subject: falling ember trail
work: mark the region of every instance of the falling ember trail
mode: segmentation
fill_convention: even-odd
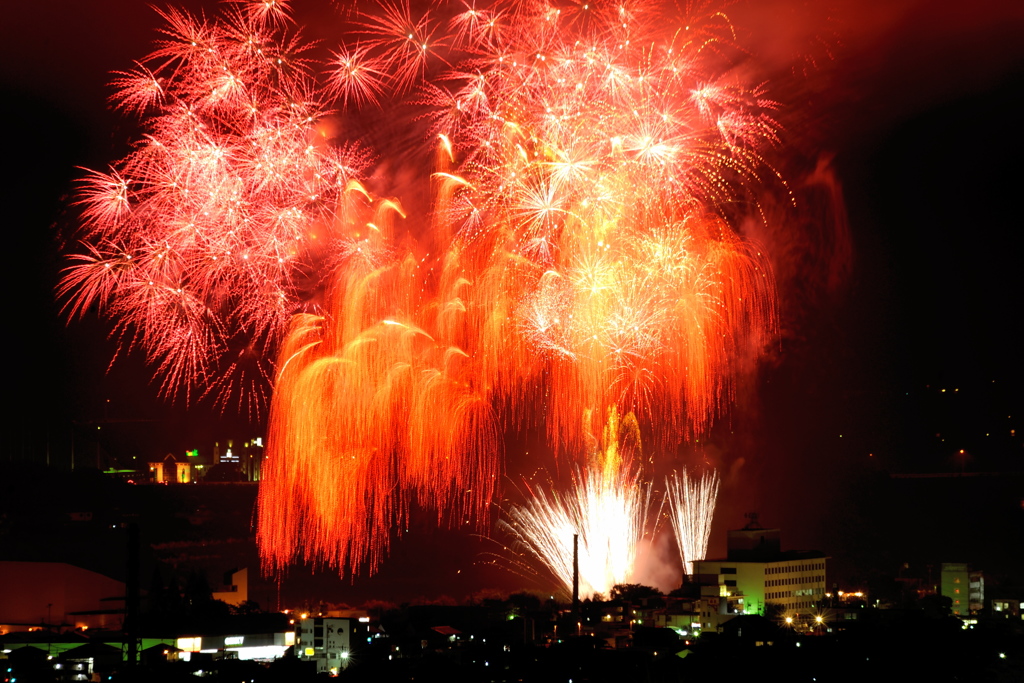
[[[141,117],[147,133],[133,153],[106,173],[91,173],[82,184],[83,245],[65,274],[61,289],[73,315],[98,307],[126,344],[146,353],[166,394],[211,394],[223,405],[239,400],[256,414],[272,381],[267,459],[261,484],[258,535],[265,570],[282,570],[297,559],[351,573],[375,569],[412,510],[424,508],[444,523],[468,519],[483,527],[500,476],[502,435],[542,425],[555,454],[588,453],[602,415],[631,414],[656,448],[702,434],[733,398],[737,374],[776,334],[775,288],[767,257],[734,229],[740,211],[757,214],[757,198],[778,176],[761,155],[779,142],[773,100],[730,70],[734,31],[721,12],[682,16],[673,5],[647,1],[557,5],[533,0],[486,3],[453,14],[447,2],[422,12],[405,2],[359,3],[356,34],[345,36],[328,64],[318,64],[285,17],[288,4],[251,0],[212,20],[167,9],[164,38],[150,57],[115,81],[117,106]],[[426,113],[441,148],[434,174],[422,174],[434,197],[430,216],[407,215],[398,199],[375,195],[364,183],[371,154],[326,125],[330,110],[382,120],[378,108],[407,93],[415,107],[386,109],[389,125],[410,127]],[[578,467],[574,491],[593,500],[646,489],[633,471],[603,463]],[[640,503],[622,499],[623,512]]]

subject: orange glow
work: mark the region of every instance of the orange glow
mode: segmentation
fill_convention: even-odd
[[[392,225],[406,214],[391,200],[363,192],[340,203],[346,225],[379,227],[337,262],[322,312],[295,316],[281,352],[271,411],[269,455],[260,497],[259,537],[266,569],[279,570],[298,558],[340,569],[376,568],[413,503],[435,510],[439,522],[467,516],[483,524],[500,472],[500,434],[543,422],[554,451],[587,452],[586,435],[601,429],[592,419],[613,411],[630,413],[662,443],[702,434],[732,397],[733,377],[775,334],[775,289],[766,258],[722,219],[719,207],[744,196],[762,164],[757,149],[776,140],[764,93],[705,71],[704,47],[730,33],[720,16],[682,38],[640,4],[628,17],[594,14],[587,20],[541,12],[542,6],[524,2],[505,8],[502,34],[493,37],[482,25],[451,37],[477,57],[452,91],[428,83],[439,141],[433,214],[420,245],[396,239]],[[421,56],[381,40],[376,45],[393,60],[407,60],[396,78],[403,86],[419,72]],[[375,35],[396,16],[367,16]],[[581,472],[579,487],[592,480],[624,482],[603,471],[598,479]],[[624,32],[643,39],[623,43]]]
[[[144,65],[116,79],[118,106],[143,116],[149,130],[135,152],[107,173],[92,172],[83,183],[84,250],[66,272],[61,289],[73,315],[95,305],[112,318],[124,341],[145,351],[166,394],[207,393],[260,415],[267,381],[272,380],[267,458],[262,471],[257,532],[265,571],[277,571],[299,559],[345,572],[376,569],[413,507],[427,508],[442,523],[469,518],[483,528],[499,482],[504,435],[542,426],[554,453],[589,454],[606,415],[632,415],[655,449],[703,434],[734,398],[736,380],[776,334],[775,285],[766,256],[735,229],[742,214],[756,214],[762,178],[778,178],[761,153],[779,141],[773,100],[722,63],[735,34],[722,12],[699,16],[651,1],[556,8],[540,0],[501,0],[442,19],[403,2],[358,3],[358,35],[345,38],[322,74],[305,56],[309,46],[289,32],[281,10],[240,12],[211,21],[168,9],[166,39]],[[379,195],[361,183],[371,156],[326,120],[332,108],[356,109],[410,92],[430,117],[429,136],[439,142],[434,167],[420,173],[433,201],[428,217],[409,214],[398,199]],[[607,457],[580,470],[578,483],[640,484],[626,465]]]

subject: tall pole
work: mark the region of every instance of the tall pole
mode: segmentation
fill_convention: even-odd
[[[130,520],[127,527],[127,557],[126,580],[125,618],[123,628],[125,639],[125,662],[128,669],[133,672],[133,681],[137,672],[139,645],[139,583],[140,535],[138,523]]]
[[[573,618],[578,624],[579,616],[579,564],[578,533],[575,533],[573,539],[573,579],[572,606]]]

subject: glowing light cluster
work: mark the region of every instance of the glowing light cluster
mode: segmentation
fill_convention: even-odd
[[[141,67],[117,80],[120,107],[143,114],[150,132],[135,152],[109,173],[91,175],[82,197],[86,247],[62,285],[76,314],[96,304],[115,320],[116,329],[150,356],[167,392],[210,386],[220,397],[237,396],[243,360],[252,360],[257,381],[277,354],[258,531],[265,568],[281,570],[298,558],[347,570],[376,566],[414,504],[435,511],[439,520],[484,520],[500,471],[500,436],[506,432],[543,424],[554,452],[587,453],[601,415],[632,413],[657,446],[702,433],[732,397],[734,378],[764,347],[775,329],[774,286],[766,258],[732,228],[737,216],[755,212],[754,186],[773,173],[760,154],[778,141],[773,102],[729,71],[732,29],[722,13],[688,16],[646,0],[583,3],[510,0],[479,5],[441,2],[420,12],[398,0],[355,11],[358,32],[344,41],[318,75],[302,41],[285,29],[286,5],[261,1],[237,4],[224,18],[210,21],[168,10],[167,39]],[[358,182],[368,157],[359,147],[333,139],[322,124],[329,102],[352,109],[376,106],[411,92],[410,122],[428,113],[441,150],[434,174],[423,173],[434,198],[430,219],[395,227],[406,215],[397,200],[377,196]],[[590,496],[611,500],[642,488],[631,468],[578,470],[574,516],[595,515]],[[256,391],[240,392],[256,406]]]

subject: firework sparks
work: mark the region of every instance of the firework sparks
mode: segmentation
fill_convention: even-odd
[[[677,542],[686,575],[693,575],[694,562],[705,559],[720,481],[715,470],[703,474],[698,478],[691,478],[685,469],[681,477],[675,473],[666,480],[667,496],[670,512],[670,518]]]
[[[62,281],[72,314],[98,306],[127,340],[147,353],[167,394],[214,393],[223,404],[238,396],[257,412],[266,380],[273,380],[267,459],[260,495],[259,539],[266,569],[282,569],[297,558],[347,571],[376,566],[413,504],[436,511],[439,521],[468,516],[482,524],[500,472],[500,434],[543,423],[554,451],[589,452],[587,436],[599,427],[580,415],[633,414],[659,445],[702,434],[732,397],[734,379],[745,359],[758,354],[775,332],[774,286],[766,258],[732,228],[733,207],[752,202],[762,175],[776,177],[760,154],[778,141],[774,102],[721,66],[733,33],[720,14],[675,18],[648,2],[556,6],[530,0],[468,5],[452,17],[443,4],[420,13],[401,0],[358,12],[357,33],[335,50],[321,74],[301,36],[289,30],[288,3],[252,0],[211,21],[168,9],[164,39],[150,58],[116,79],[118,106],[142,116],[148,133],[130,157],[83,182],[84,247]],[[443,150],[436,172],[422,175],[436,189],[432,215],[396,233],[396,223],[407,218],[398,201],[377,196],[360,183],[370,155],[327,134],[322,124],[331,107],[378,106],[411,89],[419,118],[426,108]],[[579,468],[577,522],[604,509],[615,496],[643,488],[630,468],[615,473]],[[623,515],[639,503],[622,499]]]
[[[73,314],[98,305],[129,341],[145,350],[168,395],[206,390],[224,401],[236,396],[255,419],[266,409],[265,391],[277,345],[291,317],[322,283],[318,278],[307,284],[307,274],[323,267],[336,247],[335,223],[345,218],[334,210],[348,183],[366,166],[367,156],[358,147],[331,145],[316,137],[316,123],[327,110],[311,93],[316,91],[306,71],[303,43],[281,27],[286,3],[259,1],[215,24],[172,9],[162,14],[168,24],[158,48],[140,67],[115,79],[115,103],[124,110],[142,115],[147,132],[134,152],[109,173],[92,172],[82,185],[80,197],[86,231],[86,252],[77,256],[61,284]]]
[[[613,411],[604,432],[605,447],[594,454],[589,465],[576,471],[570,490],[563,494],[538,489],[524,505],[511,508],[501,523],[518,541],[522,548],[548,568],[564,589],[571,590],[573,582],[574,535],[578,535],[579,555],[580,595],[608,595],[611,587],[631,581],[639,545],[648,529],[651,487],[643,483],[629,454],[620,453],[620,442],[626,427],[635,434],[635,421],[628,415],[621,427],[617,415]]]

